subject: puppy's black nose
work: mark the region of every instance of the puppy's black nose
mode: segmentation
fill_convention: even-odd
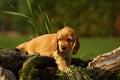
[[[62,47],[62,50],[66,50],[67,47]]]

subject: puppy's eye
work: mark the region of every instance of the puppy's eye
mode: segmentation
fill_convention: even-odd
[[[59,40],[62,40],[62,38],[59,38]]]
[[[69,38],[67,40],[68,42],[72,42],[73,40]]]

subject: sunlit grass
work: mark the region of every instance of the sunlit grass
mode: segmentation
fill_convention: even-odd
[[[31,39],[28,37],[11,37],[3,36],[1,37],[0,35],[0,48],[14,48],[21,43],[27,41]]]
[[[80,38],[80,42],[81,46],[79,50],[77,55],[74,56],[77,57],[89,59],[92,59],[98,55],[101,54],[108,52],[120,46],[120,38]]]

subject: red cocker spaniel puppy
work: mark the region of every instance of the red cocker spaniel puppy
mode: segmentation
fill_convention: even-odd
[[[66,72],[69,72],[70,71],[69,66],[71,62],[71,55],[77,53],[77,51],[79,47],[79,41],[76,33],[72,28],[68,27],[64,27],[64,28],[60,30],[56,33],[50,34],[46,34],[38,37],[30,41],[23,43],[16,47],[16,48],[21,49],[21,48],[28,52],[28,54],[32,55],[33,54],[39,53],[41,57],[42,56],[47,56],[52,57],[56,60],[56,64],[57,64],[59,70]]]

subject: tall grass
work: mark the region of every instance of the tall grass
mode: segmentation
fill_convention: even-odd
[[[38,32],[37,26],[38,27],[35,19],[34,16],[31,4],[30,5],[30,0],[27,0],[28,7],[30,15],[30,16],[27,15],[22,13],[10,11],[3,11],[3,13],[12,15],[21,17],[25,18],[26,21],[30,24],[34,31],[35,36],[37,37],[39,35]],[[50,27],[53,26],[50,24],[52,24],[50,19],[48,15],[46,13],[45,17],[44,14],[42,14],[42,11],[40,6],[38,3],[38,6],[37,6],[42,15],[40,17],[40,15],[38,16],[39,18],[39,22],[42,24],[39,26],[43,26],[41,28],[41,30],[44,26],[45,28],[47,32],[47,33],[51,33]],[[45,18],[45,19],[42,18],[46,17]]]

